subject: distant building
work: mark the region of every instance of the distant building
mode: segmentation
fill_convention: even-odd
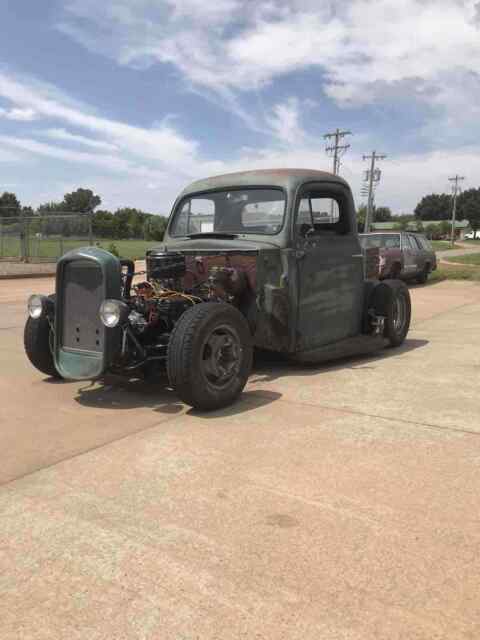
[[[399,221],[398,223],[393,217],[391,221],[385,222],[372,223],[371,228],[372,231],[397,231],[401,230]],[[468,220],[458,220],[455,224],[456,237],[460,240],[464,240],[465,234],[471,229]],[[442,221],[437,220],[422,220],[421,224],[424,230],[431,225],[438,226]],[[407,228],[408,231],[418,231],[418,221],[415,220],[408,223]],[[447,221],[446,220],[451,228],[451,221]]]

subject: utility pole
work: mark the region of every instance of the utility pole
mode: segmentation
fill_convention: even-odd
[[[385,154],[379,154],[374,150],[371,155],[363,155],[363,160],[371,160],[370,170],[366,172],[368,181],[368,194],[367,209],[364,227],[364,233],[368,233],[370,230],[370,224],[372,223],[373,213],[374,184],[379,182],[381,173],[378,169],[375,169],[375,164],[377,160],[381,160],[387,157]]]
[[[333,138],[335,143],[326,147],[326,152],[333,156],[333,174],[338,176],[340,164],[340,158],[347,150],[351,146],[348,144],[341,145],[340,142],[344,137],[348,135],[352,135],[352,132],[347,130],[341,130],[338,128],[333,132],[331,132],[324,134],[324,139],[329,140]]]
[[[459,189],[459,184],[458,186],[459,181],[463,181],[465,177],[457,175],[448,179],[455,184],[452,186],[453,196],[452,216],[451,227],[451,244],[453,248],[455,241],[456,212],[457,200],[457,196]]]

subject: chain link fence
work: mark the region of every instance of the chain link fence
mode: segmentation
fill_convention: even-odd
[[[0,218],[0,259],[5,260],[29,262],[54,262],[67,251],[79,247],[93,244],[92,219],[89,214],[58,214],[60,215],[7,218]]]

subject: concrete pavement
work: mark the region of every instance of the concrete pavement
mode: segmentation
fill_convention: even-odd
[[[152,639],[171,640],[259,638],[299,640],[477,638],[480,633],[480,575],[478,510],[480,443],[480,351],[477,346],[480,308],[480,287],[470,283],[446,282],[411,289],[415,322],[403,348],[322,367],[298,367],[264,359],[258,362],[242,400],[231,408],[205,416],[186,409],[165,386],[109,380],[104,384],[50,382],[32,369],[23,356],[21,341],[25,298],[32,292],[51,292],[52,279],[0,284],[0,422],[1,480],[0,502],[0,639]]]

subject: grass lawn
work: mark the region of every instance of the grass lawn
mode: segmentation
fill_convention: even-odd
[[[480,253],[473,253],[473,254],[461,256],[446,258],[447,261],[451,261],[461,263],[467,265],[471,265],[480,266]]]
[[[441,264],[430,276],[428,281],[432,283],[445,280],[467,280],[480,282],[480,261],[477,266],[473,265],[468,266],[464,266],[452,264]]]
[[[29,247],[30,247],[29,254],[33,262],[35,258],[50,259],[54,259],[73,249],[89,245],[88,239],[82,238],[66,238],[62,240],[59,238],[46,238],[40,239],[34,238],[30,238]],[[95,240],[95,244],[109,251],[110,245],[115,245],[117,251],[121,258],[125,258],[136,259],[145,257],[146,250],[160,244],[158,241],[100,239],[102,240]],[[20,257],[20,241],[18,237],[5,237],[0,239],[0,257]]]
[[[453,249],[460,249],[462,248],[457,245],[452,246],[449,241],[440,241],[436,240],[438,241],[431,241],[432,246],[435,251],[441,251]]]

